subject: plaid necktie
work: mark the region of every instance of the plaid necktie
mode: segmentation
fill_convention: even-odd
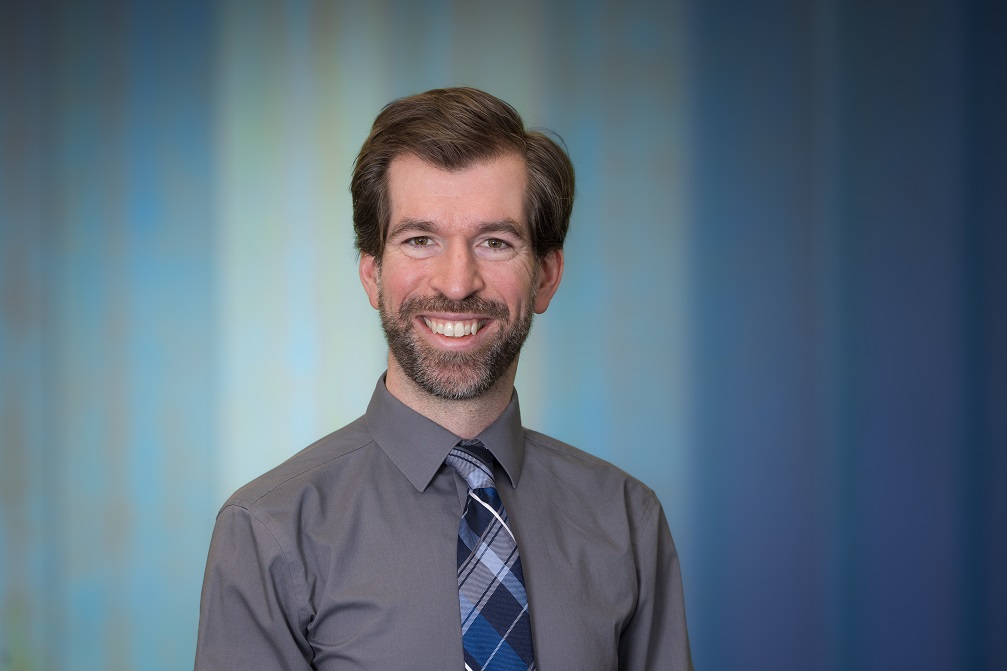
[[[460,524],[457,550],[459,595],[465,664],[468,671],[534,670],[534,659],[526,590],[516,542],[508,526],[508,518],[495,487],[492,466],[493,455],[477,440],[464,440],[447,455],[446,463],[457,470],[468,483],[469,489],[467,502]]]

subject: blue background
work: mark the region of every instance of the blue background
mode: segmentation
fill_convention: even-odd
[[[214,513],[232,489],[362,412],[384,361],[384,341],[356,277],[347,189],[352,160],[375,114],[389,99],[437,86],[465,84],[484,88],[515,104],[529,122],[561,133],[578,170],[579,189],[562,288],[526,347],[518,382],[526,423],[613,461],[651,485],[662,498],[680,549],[694,658],[700,669],[1007,669],[1007,237],[1007,20],[1003,4],[978,0],[766,0],[428,2],[4,2],[0,14],[0,669],[178,669],[192,666],[201,575]]]

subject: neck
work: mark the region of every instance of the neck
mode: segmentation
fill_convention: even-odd
[[[464,439],[474,438],[500,416],[510,403],[516,371],[517,360],[511,367],[487,392],[475,398],[462,400],[448,400],[430,394],[418,386],[400,368],[390,354],[386,379],[386,389],[405,405],[460,437]]]

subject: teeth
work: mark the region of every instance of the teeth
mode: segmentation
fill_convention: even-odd
[[[428,318],[424,318],[424,322],[432,332],[450,337],[461,337],[471,335],[475,335],[479,330],[478,320],[447,322],[434,321]]]

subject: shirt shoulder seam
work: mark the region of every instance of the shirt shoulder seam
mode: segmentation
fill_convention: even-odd
[[[537,438],[539,436],[545,438],[549,438],[543,434],[525,428],[524,433],[525,440],[545,449],[555,452],[559,452],[578,459],[582,461],[606,465],[614,468],[618,467],[596,456],[551,438],[549,440],[570,448],[571,449],[562,449],[556,445],[544,441]]]
[[[534,431],[525,428],[524,432],[526,440],[540,447],[575,458],[584,462],[607,466],[620,472],[642,492],[642,509],[639,515],[633,521],[637,526],[636,528],[641,529],[647,526],[660,506],[660,501],[653,489],[637,478],[615,465],[601,458],[579,449],[571,445],[568,450],[551,443],[566,444]],[[548,442],[538,439],[538,436],[549,438]]]
[[[262,492],[257,496],[253,498],[247,498],[240,496],[237,492],[229,498],[225,505],[236,505],[240,502],[248,505],[238,507],[247,507],[251,512],[250,508],[255,505],[262,499],[283,485],[333,461],[375,444],[376,440],[372,439],[356,447],[326,459],[303,469],[275,483],[268,489]]]

